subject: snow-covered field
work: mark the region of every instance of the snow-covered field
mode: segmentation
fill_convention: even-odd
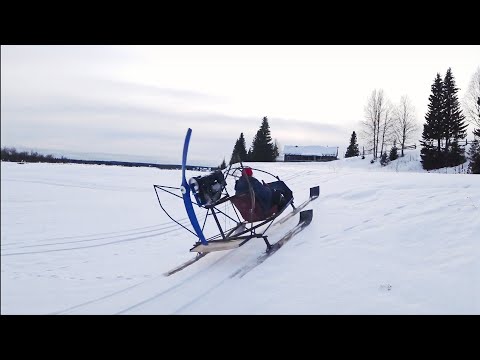
[[[1,164],[1,314],[480,314],[480,175],[455,174],[457,168],[429,173],[422,171],[417,151],[412,151],[383,169],[378,163],[370,164],[369,159],[344,159],[327,163],[260,163],[251,165],[277,174],[292,188],[297,205],[305,199],[311,186],[320,185],[320,197],[308,206],[315,213],[312,223],[266,261],[242,277],[233,275],[243,266],[257,258],[266,248],[262,240],[252,240],[238,249],[213,253],[186,269],[169,277],[161,274],[195,255],[189,251],[195,240],[191,234],[173,224],[161,210],[152,184],[179,186],[181,172],[176,170],[65,164]],[[162,200],[174,216],[186,224],[185,211],[181,200],[167,194]],[[298,216],[269,232],[272,243],[298,221]],[[187,178],[201,173],[187,171]]]

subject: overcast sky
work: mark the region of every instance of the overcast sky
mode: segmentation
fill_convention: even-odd
[[[480,63],[480,45],[452,46],[362,46],[270,46],[266,45],[244,46],[102,46],[7,46],[1,45],[1,145],[49,150],[64,155],[79,153],[96,153],[100,160],[115,157],[119,160],[147,160],[159,163],[180,163],[184,136],[188,127],[193,129],[188,164],[217,165],[225,158],[228,163],[236,140],[243,131],[249,148],[263,117],[268,116],[272,137],[281,145],[314,145],[347,147],[352,131],[359,133],[368,97],[374,89],[383,89],[386,97],[396,104],[402,95],[407,95],[415,107],[419,125],[423,124],[432,84],[438,71],[443,78],[447,69],[451,67],[461,99]]]

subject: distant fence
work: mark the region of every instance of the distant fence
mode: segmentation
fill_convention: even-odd
[[[456,166],[451,167],[447,167],[436,169],[428,170],[428,173],[437,173],[456,174],[468,174],[468,161],[464,163]]]
[[[466,139],[458,141],[458,145],[461,147],[465,147],[466,145],[470,144],[475,140],[471,140]],[[431,146],[438,146],[438,141],[436,140],[429,140],[431,141],[426,141],[425,143]],[[440,142],[440,147],[445,148],[445,142],[446,141],[442,140]],[[454,141],[450,140],[449,144],[453,144],[451,143]]]
[[[360,155],[369,155],[373,154],[373,148],[371,149],[365,149],[363,146],[362,154]],[[415,149],[417,148],[416,144],[412,144],[414,145],[407,145],[403,147],[404,150]],[[397,146],[397,149],[400,150],[401,150],[401,146]]]
[[[457,142],[460,147],[464,147],[473,142],[474,140],[463,139]],[[371,149],[367,149],[363,148],[363,150],[362,154],[365,155],[369,155],[373,154],[373,148]],[[407,150],[416,149],[417,145],[413,144],[414,145],[405,145],[403,150]],[[436,140],[432,140],[427,142],[426,143],[432,146],[437,146],[438,144]],[[445,148],[445,141],[441,141],[440,143],[440,147]],[[397,146],[397,150],[401,150],[401,146]],[[452,141],[450,141],[451,145]]]
[[[468,172],[468,165],[462,164],[455,167],[454,168],[454,173],[459,174],[467,174]]]

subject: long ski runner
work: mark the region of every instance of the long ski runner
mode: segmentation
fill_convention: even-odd
[[[208,254],[210,254],[208,252],[206,253],[198,253],[196,257],[191,259],[176,267],[168,271],[163,274],[165,276],[169,276],[177,272],[182,270],[190,265],[191,265],[199,260]]]
[[[257,258],[255,262],[252,263],[243,267],[234,273],[230,276],[231,278],[237,276],[241,278],[242,277],[256,267],[262,263],[282,247],[286,243],[292,238],[300,232],[311,223],[313,216],[313,210],[311,209],[309,210],[301,211],[300,216],[299,223],[282,237],[282,238],[275,243],[263,254]]]

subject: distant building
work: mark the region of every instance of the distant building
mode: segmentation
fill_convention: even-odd
[[[298,162],[303,161],[308,162],[322,162],[336,160],[338,159],[338,147],[318,146],[290,146],[286,145],[284,148],[284,162]]]

